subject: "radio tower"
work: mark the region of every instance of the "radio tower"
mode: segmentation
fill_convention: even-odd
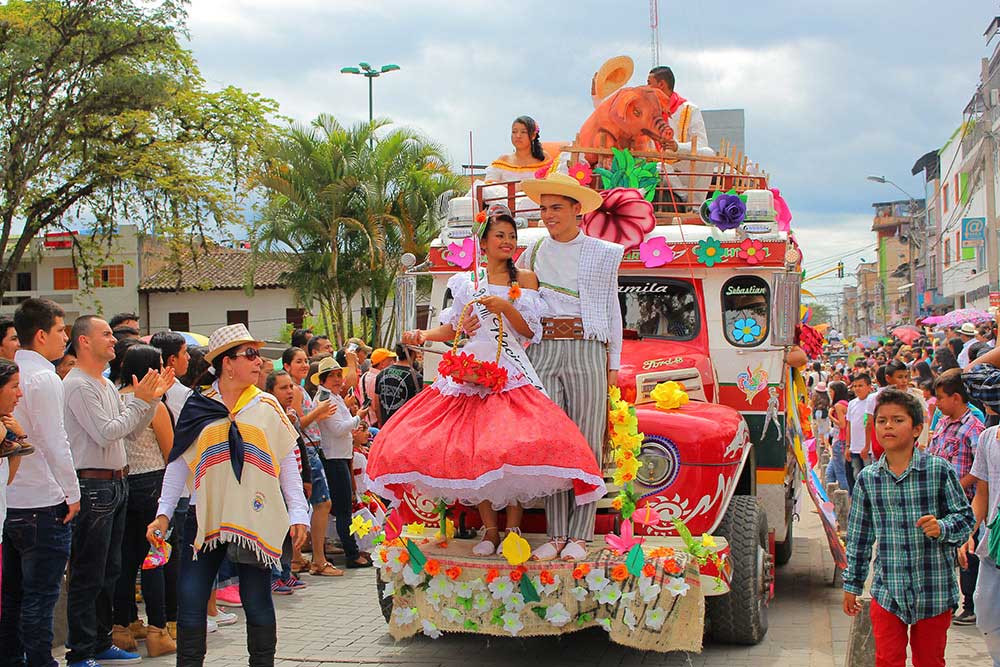
[[[657,67],[660,62],[659,27],[658,14],[658,0],[649,0],[649,18],[651,38],[650,40],[651,58],[652,62],[651,67]]]

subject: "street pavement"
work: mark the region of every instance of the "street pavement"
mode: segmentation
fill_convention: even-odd
[[[311,586],[290,596],[275,597],[279,628],[276,666],[283,667],[320,667],[324,665],[412,665],[416,667],[500,666],[539,667],[592,667],[643,665],[706,667],[844,667],[851,622],[841,611],[842,592],[832,586],[834,568],[817,515],[807,503],[795,532],[796,540],[792,562],[777,570],[776,597],[771,603],[769,632],[761,644],[751,647],[706,644],[701,654],[643,652],[612,644],[600,628],[558,637],[534,638],[500,638],[471,635],[448,635],[436,640],[421,636],[396,643],[388,634],[376,600],[374,570],[350,570],[341,578],[302,577]],[[235,667],[247,664],[244,618],[241,609],[230,609],[240,615],[239,623],[209,635],[206,664],[216,667]],[[990,667],[982,638],[974,626],[950,629],[947,653],[948,664],[964,667]],[[173,666],[175,655],[142,660],[149,667]]]

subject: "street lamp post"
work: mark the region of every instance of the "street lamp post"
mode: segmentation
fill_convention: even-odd
[[[910,217],[910,228],[908,238],[908,249],[909,255],[908,270],[910,286],[909,310],[911,319],[915,321],[917,314],[917,294],[915,278],[916,250],[915,234],[917,230],[917,212],[918,206],[915,198],[897,184],[883,176],[870,175],[865,178],[871,182],[882,184],[888,184],[894,187],[906,196],[909,201]],[[923,225],[919,225],[922,231],[924,229]]]
[[[368,82],[368,97],[369,125],[373,123],[373,80],[381,75],[400,70],[399,66],[395,64],[386,64],[376,69],[366,62],[360,62],[358,67],[342,67],[340,73],[364,76]],[[376,328],[375,307],[375,292],[374,279],[370,276],[370,302],[369,306],[372,330],[371,335],[371,342],[377,346],[380,341]],[[373,148],[373,138],[369,137],[369,146]]]

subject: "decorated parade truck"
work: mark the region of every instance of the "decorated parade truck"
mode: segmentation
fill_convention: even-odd
[[[603,457],[609,493],[598,507],[595,542],[585,563],[472,557],[473,531],[480,524],[474,508],[452,507],[441,528],[442,506],[436,499],[408,493],[397,511],[401,535],[378,553],[380,601],[394,637],[454,631],[518,635],[556,634],[600,624],[615,642],[648,650],[700,650],[703,633],[720,642],[757,644],[767,632],[769,599],[774,595],[774,568],[792,557],[794,508],[802,486],[801,384],[795,371],[802,257],[789,227],[787,206],[770,188],[767,175],[725,143],[716,151],[675,151],[574,143],[549,150],[560,158],[523,178],[539,178],[558,167],[601,193],[605,205],[582,219],[583,232],[626,246],[618,277],[624,337],[620,372],[611,396],[608,445]],[[517,180],[475,182],[468,196],[451,200],[441,233],[418,272],[403,275],[398,288],[402,322],[412,321],[415,273],[431,276],[430,323],[452,302],[446,283],[455,272],[469,269],[476,258],[472,230],[477,214],[498,203],[508,207],[518,220],[518,251],[526,252],[547,235],[536,204],[523,196]],[[623,476],[614,420],[628,409],[637,439],[635,473]],[[545,516],[540,507],[527,512],[521,527],[532,546],[545,540]],[[432,382],[445,345],[429,343],[422,349],[425,382]]]

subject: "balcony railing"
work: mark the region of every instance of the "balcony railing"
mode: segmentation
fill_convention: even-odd
[[[15,307],[30,298],[45,298],[60,304],[72,304],[75,290],[50,291],[48,290],[32,290],[30,291],[6,291],[0,299],[0,306],[8,306]]]

